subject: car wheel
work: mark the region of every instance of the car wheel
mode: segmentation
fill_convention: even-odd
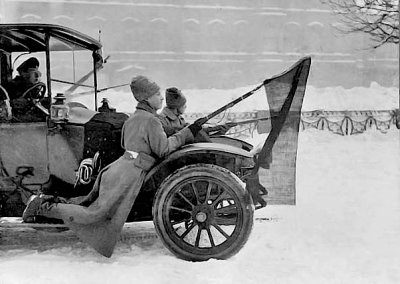
[[[254,205],[249,194],[245,189],[244,185],[236,175],[226,169],[219,166],[207,164],[197,164],[187,166],[176,171],[163,182],[157,191],[153,206],[153,221],[158,234],[167,248],[179,258],[191,261],[204,261],[211,258],[226,259],[237,253],[247,242],[253,226]]]

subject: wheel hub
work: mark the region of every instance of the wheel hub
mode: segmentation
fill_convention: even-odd
[[[200,227],[204,228],[208,226],[209,226],[210,222],[212,222],[214,214],[213,210],[211,206],[204,204],[200,204],[202,205],[197,205],[193,210],[192,214],[192,218]]]
[[[198,212],[196,215],[196,219],[198,222],[202,222],[206,221],[207,217],[207,216],[208,215],[203,212]]]

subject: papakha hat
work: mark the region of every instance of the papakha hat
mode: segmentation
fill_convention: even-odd
[[[130,85],[131,90],[133,95],[135,99],[139,102],[143,101],[149,98],[158,92],[159,92],[160,88],[157,84],[146,77],[141,75],[132,78]]]
[[[21,63],[17,69],[18,72],[24,72],[28,70],[30,68],[35,68],[35,69],[39,67],[39,62],[37,58],[33,57],[30,58],[26,60],[22,63]]]
[[[166,89],[166,104],[168,108],[175,109],[182,107],[186,102],[186,98],[185,97],[180,90],[175,87],[171,87],[171,88]]]

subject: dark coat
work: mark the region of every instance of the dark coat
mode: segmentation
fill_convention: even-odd
[[[93,247],[101,254],[107,257],[111,256],[123,226],[138,194],[147,172],[154,164],[157,158],[167,155],[181,146],[188,140],[193,139],[191,131],[186,127],[174,135],[168,138],[164,132],[160,122],[155,115],[155,111],[146,103],[139,103],[135,112],[124,124],[122,138],[122,148],[139,153],[138,157],[133,160],[127,152],[121,157],[102,170],[98,177],[92,190],[79,204],[64,204],[60,203],[52,205],[44,215],[49,217],[62,219],[81,239]],[[88,201],[92,203],[87,207],[79,205],[87,203]]]
[[[10,98],[10,100],[14,100],[20,98],[27,89],[33,86],[33,84],[32,83],[28,83],[19,75],[16,76],[16,77],[9,82],[4,86],[8,93]]]
[[[4,86],[9,96],[13,115],[15,119],[15,122],[26,121],[31,122],[46,121],[46,116],[42,112],[34,107],[32,103],[28,102],[27,98],[22,98],[23,93],[35,84],[27,82],[18,74],[14,79],[9,82]],[[45,102],[45,107],[48,108],[49,100]]]

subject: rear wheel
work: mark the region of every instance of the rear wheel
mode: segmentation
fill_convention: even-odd
[[[247,241],[253,226],[253,219],[254,207],[250,196],[237,176],[222,167],[206,164],[195,164],[179,169],[165,180],[160,187],[156,195],[153,207],[153,219],[157,232],[168,249],[178,257],[189,261],[204,261],[211,258],[226,259],[237,253]]]

